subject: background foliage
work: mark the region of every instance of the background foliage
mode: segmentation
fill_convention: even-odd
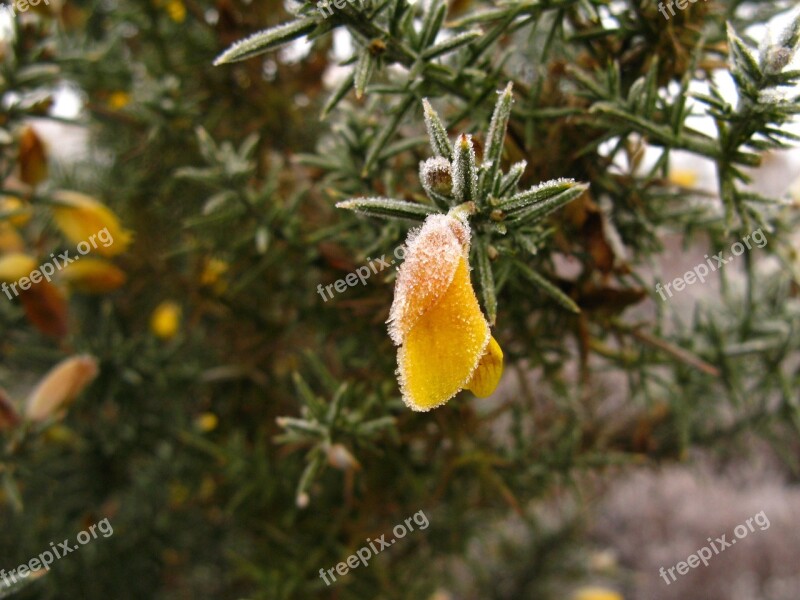
[[[693,4],[666,21],[652,1],[536,0],[508,3],[366,0],[322,17],[314,5],[226,0],[64,1],[59,8],[18,16],[2,49],[2,191],[21,199],[33,217],[18,229],[27,249],[40,257],[71,247],[51,221],[52,194],[58,189],[81,190],[114,209],[136,240],[117,262],[128,282],[113,292],[65,296],[64,335],[31,316],[20,302],[0,299],[0,380],[16,408],[40,376],[62,358],[80,352],[97,357],[101,374],[61,420],[1,426],[0,566],[9,569],[107,516],[115,535],[83,547],[16,592],[18,598],[423,598],[448,592],[459,598],[563,598],[590,571],[584,514],[605,477],[618,471],[686,460],[692,447],[733,453],[751,431],[770,441],[797,477],[799,270],[789,235],[797,220],[797,207],[761,196],[748,186],[748,169],[792,139],[784,125],[797,113],[796,72],[786,67],[797,44],[797,27],[767,45],[748,37],[748,28],[790,8],[793,2],[712,1]],[[395,352],[384,327],[392,295],[391,270],[324,303],[315,291],[401,244],[412,221],[368,219],[333,206],[353,196],[382,196],[425,203],[417,165],[430,156],[421,99],[430,98],[451,134],[474,133],[480,154],[497,93],[510,80],[515,94],[502,168],[527,160],[520,188],[563,176],[590,184],[587,192],[540,223],[516,225],[487,210],[476,220],[481,299],[497,298],[496,336],[507,355],[505,381],[495,400],[476,403],[465,394],[432,413],[413,414],[402,405],[394,376]],[[665,233],[678,232],[715,254],[760,226],[770,244],[719,273],[721,283],[692,314],[680,314],[654,292]],[[431,523],[328,589],[317,575],[420,509]],[[74,121],[88,132],[87,152],[64,162],[24,153],[26,123]],[[715,162],[718,194],[699,194],[669,179],[669,157],[680,150]],[[181,306],[177,330],[157,333],[150,316],[165,301]],[[78,95],[84,107],[76,119],[54,116],[52,101],[65,88]],[[236,46],[249,60],[212,66],[221,51],[262,28],[293,22]],[[696,130],[689,117],[706,109],[715,120],[715,135]],[[332,53],[345,31],[354,43],[342,66]],[[609,581],[634,598],[635,582],[618,570]],[[716,85],[728,70],[738,97],[727,101]],[[26,177],[23,170],[39,166],[43,177]]]

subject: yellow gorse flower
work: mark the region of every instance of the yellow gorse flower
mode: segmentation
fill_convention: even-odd
[[[0,281],[7,283],[13,283],[24,277],[28,277],[37,266],[36,260],[32,257],[26,254],[15,252],[0,256]]]
[[[177,23],[182,23],[186,17],[186,8],[183,0],[154,0],[155,6],[164,9],[172,20]]]
[[[427,217],[423,225],[409,234],[404,262],[398,272],[394,299],[389,318],[389,334],[398,348],[398,377],[404,402],[414,411],[426,411],[442,405],[462,389],[470,389],[479,397],[491,395],[498,383],[503,370],[502,351],[491,335],[489,325],[481,310],[470,281],[468,259],[471,233],[466,221],[456,210],[447,215],[438,214]]]
[[[111,263],[103,259],[84,257],[80,261],[68,264],[59,274],[60,279],[79,291],[87,293],[107,293],[116,289],[125,283],[127,277],[123,271]]]
[[[24,241],[18,232],[10,223],[0,222],[0,252],[21,252],[25,247]]]
[[[131,95],[124,91],[114,91],[109,95],[108,100],[108,104],[112,109],[119,110],[126,107],[130,103],[131,99]]]
[[[217,294],[222,294],[227,287],[227,283],[224,277],[229,268],[229,264],[220,259],[214,258],[208,258],[204,264],[200,277],[200,284],[204,286],[209,287]]]
[[[30,220],[31,214],[31,209],[21,200],[14,196],[0,196],[0,220],[9,223],[15,227],[23,227]]]
[[[93,251],[107,257],[115,256],[124,252],[132,240],[132,233],[121,226],[119,218],[106,206],[90,196],[77,192],[61,190],[52,195],[56,203],[53,209],[54,220],[59,228],[70,241],[77,244],[88,240],[106,228],[113,241],[108,247],[98,243]]]
[[[594,587],[585,587],[576,591],[572,600],[623,600],[623,597],[617,592],[606,588]]]
[[[180,305],[172,301],[166,301],[158,305],[151,315],[150,328],[153,334],[162,339],[168,340],[174,337],[177,333],[180,327],[182,311]]]

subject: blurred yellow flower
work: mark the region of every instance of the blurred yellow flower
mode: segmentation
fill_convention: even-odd
[[[73,262],[67,265],[59,274],[59,279],[79,291],[87,293],[108,293],[122,286],[126,280],[126,276],[123,271],[108,261],[103,259],[90,258],[84,257],[78,262]]]
[[[185,20],[186,14],[186,9],[182,0],[168,0],[166,4],[166,9],[171,19],[177,23],[181,23]]]
[[[219,421],[217,415],[211,412],[205,412],[197,417],[196,421],[196,425],[199,430],[203,432],[208,432],[212,431],[217,428]]]
[[[585,587],[576,591],[572,600],[624,600],[622,595],[621,595],[615,591],[605,588],[597,587]]]
[[[55,415],[63,409],[67,408],[75,399],[94,379],[98,373],[98,366],[95,358],[88,355],[80,355],[63,360],[46,374],[27,399],[25,414],[26,418],[33,421],[41,421]]]
[[[111,108],[115,110],[119,110],[123,108],[129,104],[132,96],[128,93],[123,91],[113,91],[109,96],[108,100],[108,104]]]
[[[179,329],[181,321],[182,309],[178,304],[172,301],[164,301],[153,312],[151,317],[150,328],[153,334],[162,339],[168,340],[174,337]]]
[[[212,288],[215,293],[220,294],[225,291],[227,284],[223,277],[229,268],[228,263],[220,259],[212,258],[208,258],[205,263],[200,278],[201,285]]]
[[[8,283],[14,283],[23,277],[28,277],[37,266],[36,260],[32,257],[22,253],[15,252],[0,256],[0,281]]]
[[[31,214],[31,210],[29,206],[20,199],[14,196],[0,196],[0,220],[10,224],[16,227],[23,227],[30,220]]]
[[[698,178],[698,174],[695,170],[681,169],[675,169],[670,171],[668,178],[671,184],[686,188],[691,188],[696,185]]]
[[[20,235],[14,227],[8,223],[0,222],[0,252],[21,252],[25,247],[24,241]]]
[[[493,393],[502,373],[502,352],[490,333],[489,325],[481,311],[471,284],[468,264],[470,231],[466,221],[451,215],[430,215],[422,227],[409,233],[404,263],[399,270],[389,321],[389,334],[398,347],[398,375],[404,402],[414,411],[426,411],[442,405],[462,389],[467,388],[484,397]]]
[[[106,229],[113,242],[107,245],[100,243],[94,245],[93,251],[107,257],[115,256],[124,252],[131,242],[132,235],[130,231],[123,229],[117,216],[107,207],[90,196],[76,192],[63,190],[54,193],[53,198],[56,203],[53,209],[53,216],[58,227],[70,241],[76,244],[89,240],[100,232]]]
[[[171,19],[177,23],[181,23],[185,20],[186,14],[186,8],[182,0],[154,0],[154,5],[159,8],[164,8]]]

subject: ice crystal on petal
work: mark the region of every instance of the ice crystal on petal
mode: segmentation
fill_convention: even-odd
[[[427,217],[422,226],[410,232],[407,240],[404,264],[399,268],[395,289],[394,299],[388,320],[390,336],[396,345],[402,344],[406,335],[419,318],[437,302],[447,290],[453,278],[459,260],[468,256],[470,235],[469,226],[459,220],[445,215],[438,214]]]
[[[417,411],[427,411],[442,405],[467,386],[472,379],[490,341],[490,329],[481,311],[471,285],[466,257],[460,257],[451,281],[438,301],[416,320],[412,328],[408,331],[398,352],[398,377],[404,402],[411,409]]]

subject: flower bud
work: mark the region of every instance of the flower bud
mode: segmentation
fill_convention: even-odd
[[[429,195],[436,194],[443,196],[450,196],[452,192],[452,185],[451,166],[449,161],[442,157],[434,157],[426,160],[420,163],[420,177],[423,187]]]
[[[344,445],[338,443],[330,446],[327,451],[328,463],[335,468],[344,471],[355,470],[359,470],[361,467],[357,460]]]

